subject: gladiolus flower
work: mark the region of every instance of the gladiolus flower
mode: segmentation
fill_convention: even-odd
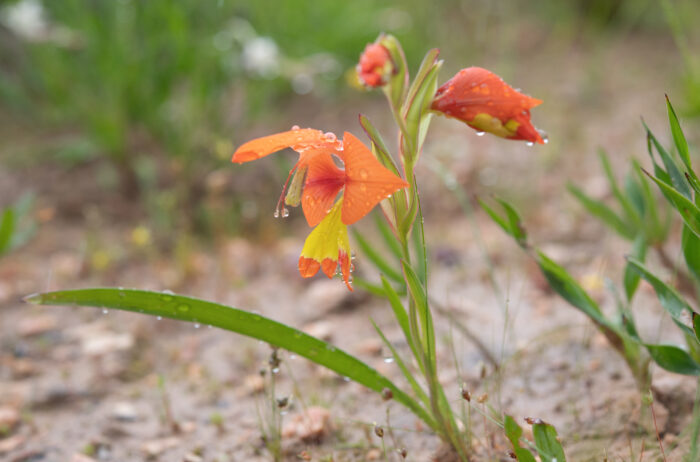
[[[380,87],[386,84],[390,75],[393,71],[394,67],[390,54],[386,47],[378,43],[372,43],[367,45],[360,58],[357,68],[357,74],[359,79],[365,86],[373,88]]]
[[[347,228],[341,219],[343,203],[342,197],[320,223],[309,235],[306,240],[299,259],[299,270],[302,277],[307,278],[314,276],[320,268],[331,279],[339,268],[345,283],[349,290],[353,290],[350,280],[350,275],[352,264],[350,258],[351,253]]]
[[[471,67],[462,70],[438,89],[431,107],[435,111],[462,121],[479,132],[488,132],[504,138],[516,140],[525,140],[531,143],[546,143],[540,133],[530,122],[530,109],[542,103],[542,101],[523,94],[509,86],[497,75],[485,69],[477,67]]]
[[[299,160],[291,170],[278,204],[278,211],[291,177],[295,175],[285,201],[287,205],[297,206],[300,200],[303,211],[309,225],[314,226],[320,223],[327,214],[338,194],[342,191],[344,198],[341,213],[342,222],[347,225],[356,222],[364,216],[378,203],[399,189],[407,187],[407,183],[381,164],[367,147],[352,134],[345,132],[342,143],[333,134],[311,129],[297,129],[257,139],[244,143],[234,154],[231,161],[241,163],[257,159],[290,146],[300,154]],[[334,159],[334,155],[344,163],[344,169],[339,168]]]

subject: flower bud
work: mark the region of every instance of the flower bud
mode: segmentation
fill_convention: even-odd
[[[361,56],[356,69],[360,82],[367,87],[374,88],[384,86],[388,81],[394,70],[394,65],[388,49],[384,46],[378,43],[372,43],[367,45]]]

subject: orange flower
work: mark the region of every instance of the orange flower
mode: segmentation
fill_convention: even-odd
[[[299,160],[291,170],[278,204],[279,208],[292,175],[297,173],[289,193],[295,196],[301,193],[301,203],[304,214],[310,226],[315,226],[321,222],[327,214],[340,191],[344,190],[344,199],[341,212],[342,222],[347,225],[356,222],[364,216],[380,201],[408,184],[382,165],[365,145],[350,133],[345,132],[342,143],[333,134],[311,129],[295,129],[253,140],[239,146],[231,161],[241,163],[257,159],[290,146],[300,154]],[[344,169],[339,168],[334,159],[334,155],[344,163]],[[296,205],[295,197],[290,198],[288,193],[286,204]],[[303,192],[296,191],[295,183],[303,182]]]
[[[530,109],[542,103],[542,101],[523,94],[509,86],[497,75],[485,69],[477,67],[470,67],[460,71],[437,90],[431,108],[447,116],[459,119],[479,132],[488,132],[505,138],[543,144],[546,142],[530,120]]]
[[[372,43],[367,45],[361,56],[356,69],[359,80],[366,86],[373,88],[382,86],[387,83],[389,77],[393,71],[394,66],[389,52],[386,47],[378,43]]]
[[[307,238],[301,253],[298,266],[301,275],[306,278],[312,277],[321,269],[331,279],[339,267],[345,283],[349,290],[353,290],[350,279],[350,274],[352,266],[350,258],[351,253],[347,229],[341,218],[343,202],[342,197],[320,223],[310,234]]]

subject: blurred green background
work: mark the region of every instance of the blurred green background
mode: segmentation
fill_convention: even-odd
[[[156,233],[160,245],[169,246],[179,231],[207,236],[257,230],[270,213],[259,211],[258,197],[277,192],[279,181],[257,181],[255,175],[235,176],[228,161],[235,145],[257,135],[282,129],[301,122],[294,113],[300,109],[333,119],[339,107],[381,103],[379,95],[364,92],[354,84],[353,68],[362,49],[381,32],[393,33],[402,41],[410,66],[414,70],[429,47],[440,47],[447,66],[442,81],[460,67],[490,62],[506,79],[518,69],[526,69],[533,57],[550,54],[555,58],[583,46],[602,50],[617,38],[638,35],[664,42],[679,56],[677,68],[668,70],[684,93],[678,105],[687,116],[700,115],[700,77],[698,33],[694,31],[700,4],[692,0],[545,0],[536,2],[464,0],[421,1],[371,0],[302,2],[285,0],[232,1],[228,0],[52,0],[0,1],[0,159],[7,178],[22,177],[20,185],[7,180],[0,190],[3,207],[18,199],[26,189],[56,196],[59,215],[82,217],[108,214],[114,220],[139,220]],[[288,161],[280,157],[271,163],[276,170],[260,174],[282,178]],[[589,73],[593,86],[605,69],[581,68],[580,72]],[[62,192],[74,188],[80,192],[67,204],[61,204]],[[87,179],[88,187],[73,182],[78,175]],[[83,172],[73,177],[47,172]]]

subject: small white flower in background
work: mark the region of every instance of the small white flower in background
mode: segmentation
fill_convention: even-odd
[[[276,78],[279,74],[279,67],[280,54],[279,49],[275,41],[269,37],[256,37],[249,40],[244,43],[242,56],[244,68],[250,73],[269,79]]]
[[[9,29],[22,38],[29,40],[39,40],[44,38],[48,29],[48,25],[44,15],[44,10],[41,3],[37,0],[22,0],[18,2],[7,6],[0,10],[0,19]]]

